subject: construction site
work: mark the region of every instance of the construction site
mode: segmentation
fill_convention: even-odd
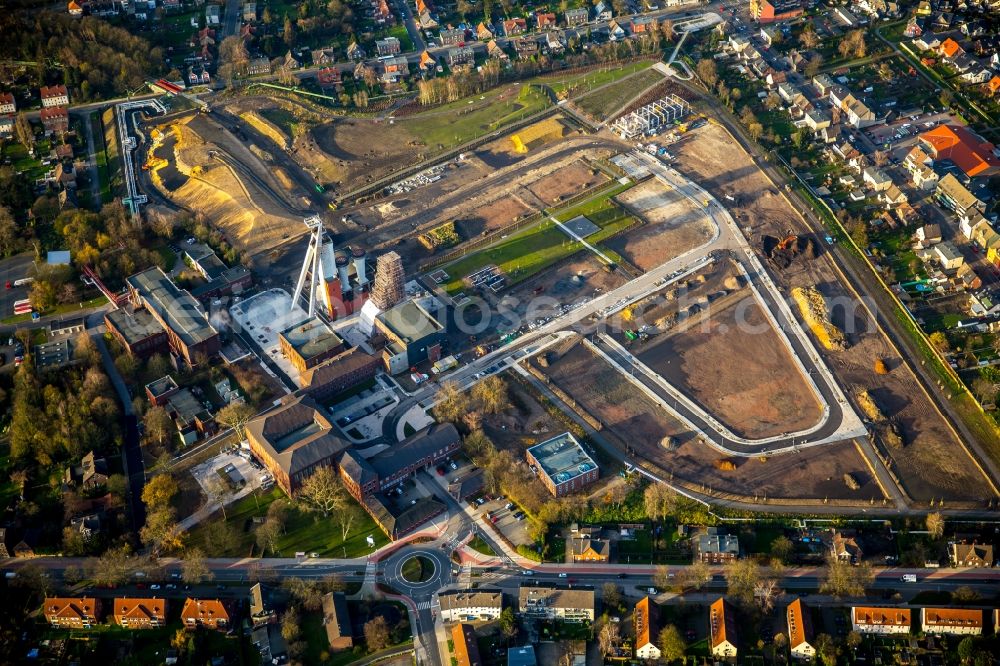
[[[231,314],[284,372],[281,331],[316,316],[327,322],[350,321],[345,333],[366,340],[379,316],[412,294],[375,297],[380,271],[442,305],[443,354],[480,356],[541,347],[550,351],[523,363],[561,393],[564,408],[594,423],[625,461],[705,497],[775,502],[838,500],[848,506],[890,502],[916,504],[942,497],[972,508],[994,497],[996,490],[828,255],[822,241],[736,140],[708,113],[697,113],[675,87],[664,90],[648,66],[620,79],[640,86],[598,125],[571,108],[553,106],[541,92],[551,81],[502,86],[479,97],[392,116],[331,118],[312,102],[250,94],[223,101],[208,112],[148,119],[149,144],[136,152],[138,181],[154,205],[200,213],[242,253],[265,287]],[[404,357],[406,386],[411,391],[430,373],[430,361],[410,365]],[[458,321],[495,316],[484,331],[469,335],[453,330]],[[550,347],[552,334],[584,333],[571,344]],[[393,255],[392,269],[363,259]]]

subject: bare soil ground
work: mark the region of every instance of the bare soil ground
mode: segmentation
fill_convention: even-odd
[[[710,240],[714,231],[714,223],[693,203],[675,190],[655,179],[650,179],[618,196],[616,200],[636,216],[645,220],[646,224],[606,243],[639,269],[647,271]]]
[[[463,239],[469,239],[480,235],[485,232],[491,232],[507,226],[521,217],[534,211],[527,205],[514,193],[507,197],[478,207],[456,221],[460,233]]]
[[[738,468],[733,471],[721,471],[714,466],[722,455],[699,440],[696,434],[646,398],[624,377],[601,358],[594,355],[582,345],[578,345],[544,370],[556,385],[575,399],[581,407],[604,424],[604,436],[623,447],[627,444],[641,458],[652,463],[673,480],[686,482],[696,489],[751,497],[836,499],[879,500],[882,495],[854,445],[849,443],[830,445],[792,455],[772,457],[763,462],[756,459],[732,459]],[[843,480],[843,473],[850,473],[861,486],[856,492],[847,488]],[[665,437],[673,437],[674,449],[669,449],[661,443]]]
[[[507,384],[512,408],[503,413],[494,415],[484,415],[483,420],[484,431],[498,447],[512,450],[520,460],[525,449],[565,431],[565,427],[552,417],[520,383],[508,380]]]
[[[723,308],[710,308],[701,324],[686,327],[681,331],[658,336],[639,353],[639,358],[673,385],[684,391],[736,434],[750,438],[763,438],[806,429],[816,424],[821,416],[821,410],[812,390],[795,366],[786,346],[773,329],[752,294],[744,288],[741,297],[729,298]]]
[[[988,484],[943,418],[923,392],[912,372],[903,365],[885,336],[875,325],[852,291],[842,284],[830,258],[823,254],[813,261],[796,261],[786,270],[771,273],[785,293],[795,286],[816,286],[828,300],[842,304],[832,311],[832,322],[844,331],[851,345],[842,352],[822,352],[838,380],[853,394],[852,388],[868,388],[886,416],[897,421],[905,433],[907,444],[899,451],[889,451],[894,468],[908,495],[915,501],[925,502],[933,498],[980,500],[990,496]],[[678,157],[677,170],[696,179],[730,209],[741,225],[751,227],[755,248],[762,233],[782,238],[790,229],[801,231],[804,227],[800,217],[787,201],[781,197],[751,159],[723,128],[710,123],[692,132],[672,150]],[[886,375],[876,375],[873,368],[878,359],[885,359],[892,371]],[[736,203],[721,199],[726,194],[734,195]]]
[[[542,201],[548,205],[552,205],[586,190],[605,183],[609,180],[604,173],[597,169],[591,168],[580,162],[574,162],[536,181],[527,188]]]
[[[353,190],[396,170],[402,165],[414,164],[424,159],[426,147],[421,140],[398,124],[392,125],[374,120],[344,117],[311,129],[308,135],[315,144],[306,139],[303,145],[307,153],[311,147],[324,152],[339,175],[330,181],[341,190]]]

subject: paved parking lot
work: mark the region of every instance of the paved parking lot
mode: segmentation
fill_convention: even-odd
[[[184,518],[181,522],[181,526],[186,529],[206,518],[219,508],[219,502],[212,499],[209,489],[219,476],[218,471],[232,465],[234,472],[229,472],[230,480],[242,479],[243,485],[222,499],[228,504],[247,495],[261,485],[261,480],[264,475],[270,476],[257,461],[249,460],[230,450],[223,452],[207,461],[191,468],[191,473],[209,499],[206,504],[193,514]]]
[[[0,261],[0,319],[13,315],[13,305],[15,301],[28,298],[30,285],[13,288],[13,281],[37,275],[33,260],[33,253],[23,253]],[[11,290],[6,288],[7,281],[12,284]]]

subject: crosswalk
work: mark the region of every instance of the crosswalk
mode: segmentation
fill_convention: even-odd
[[[433,606],[433,602],[428,600],[428,601],[419,602],[417,605],[417,610],[428,610]]]
[[[370,584],[375,582],[377,566],[377,561],[369,557],[366,563],[365,576],[364,584]]]

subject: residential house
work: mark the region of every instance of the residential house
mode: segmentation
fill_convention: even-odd
[[[385,83],[396,83],[409,76],[409,64],[407,58],[403,56],[382,57],[378,62],[382,70],[380,78]]]
[[[943,241],[933,247],[934,256],[940,264],[943,270],[948,271],[957,269],[964,264],[964,257],[952,242],[948,241]]]
[[[345,52],[348,59],[355,61],[361,60],[366,57],[366,53],[363,48],[358,45],[357,42],[352,41],[348,46]]]
[[[571,540],[572,546],[572,556],[574,562],[609,562],[610,556],[610,543],[606,540],[594,538],[574,538]]]
[[[989,95],[994,96],[1000,91],[1000,76],[994,75],[988,82],[985,87],[986,91]]]
[[[965,53],[964,49],[959,44],[957,41],[950,37],[943,41],[937,49],[937,52],[943,57],[953,59]]]
[[[379,56],[395,55],[401,53],[401,41],[397,38],[392,36],[382,39],[376,40],[376,51]]]
[[[71,17],[78,18],[83,16],[83,7],[78,3],[74,0],[70,0],[67,4],[67,11]]]
[[[929,247],[937,243],[941,242],[942,238],[940,227],[938,224],[926,224],[917,229],[915,235],[917,248],[921,249]]]
[[[639,16],[630,20],[628,24],[628,32],[632,35],[642,35],[655,34],[657,29],[657,24],[654,18],[646,16]]]
[[[990,544],[979,544],[974,542],[970,544],[966,543],[953,543],[949,544],[949,554],[952,565],[956,567],[989,568],[993,566],[994,562],[994,547]]]
[[[452,660],[456,666],[482,666],[483,662],[478,649],[478,644],[474,627],[470,624],[460,623],[454,625],[451,629],[451,644],[454,648],[453,652],[454,656]]]
[[[181,620],[185,629],[193,630],[199,627],[205,627],[211,629],[227,631],[230,627],[230,615],[224,603],[217,599],[211,600],[190,598],[186,600],[181,612]]]
[[[488,57],[499,60],[504,63],[509,62],[509,56],[505,50],[501,48],[495,40],[492,40],[487,43],[487,53]]]
[[[1000,160],[995,153],[995,146],[982,138],[967,127],[955,125],[941,125],[919,135],[919,142],[926,152],[936,160],[949,159],[970,178],[981,176],[987,177],[1000,174]]]
[[[608,24],[608,28],[611,42],[623,39],[627,36],[627,33],[616,20],[611,20]]]
[[[654,616],[656,608],[650,601],[649,596],[645,596],[634,606],[633,618],[635,641],[635,655],[637,659],[656,660],[661,657],[661,649],[657,646],[658,638],[657,620]]]
[[[115,598],[114,603],[114,610],[113,615],[115,623],[125,628],[134,629],[144,629],[164,626],[166,614],[166,600],[157,598]]]
[[[804,661],[812,661],[817,654],[813,643],[813,635],[811,613],[799,597],[788,605],[786,612],[788,635],[788,645],[793,659]]]
[[[66,107],[45,107],[39,113],[39,117],[44,129],[46,135],[61,135],[68,131],[69,123],[68,111]]]
[[[990,80],[992,73],[990,70],[979,67],[973,67],[961,74],[960,79],[971,84],[983,84]]]
[[[595,594],[592,588],[581,586],[568,587],[547,583],[528,584],[522,583],[519,588],[518,599],[518,611],[523,615],[530,618],[553,620],[557,619],[572,622],[593,621],[595,617]]]
[[[521,39],[517,40],[514,40],[514,46],[515,52],[519,59],[530,58],[538,52],[539,48],[538,41],[531,39]]]
[[[991,229],[987,220],[977,211],[971,211],[971,213],[959,217],[959,230],[966,239],[972,240],[977,229],[984,228]]]
[[[0,115],[0,137],[8,138],[14,135],[14,115]]]
[[[316,80],[321,89],[327,90],[332,88],[339,90],[342,86],[342,75],[340,69],[335,67],[326,67],[316,72]]]
[[[475,53],[472,47],[466,46],[459,47],[448,49],[446,57],[449,67],[453,69],[459,66],[470,65],[474,64],[475,60]]]
[[[526,20],[522,18],[518,17],[502,21],[503,31],[505,36],[510,37],[520,35],[525,33],[527,28]]]
[[[250,622],[254,628],[277,623],[277,615],[274,610],[268,607],[265,601],[263,590],[261,583],[255,583],[250,590],[249,600]]]
[[[710,646],[712,655],[719,658],[736,660],[738,649],[737,628],[734,610],[725,598],[721,597],[711,604],[709,611]]]
[[[205,12],[206,24],[210,26],[218,26],[220,23],[220,5],[216,4],[210,4],[205,7]]]
[[[200,85],[205,85],[211,83],[211,78],[207,69],[201,64],[196,64],[189,67],[187,71],[187,83],[189,86]]]
[[[938,175],[933,169],[933,160],[923,149],[918,146],[914,146],[904,160],[903,165],[910,174],[914,185],[922,190],[930,190],[936,188],[938,181]]]
[[[802,3],[798,0],[750,0],[750,12],[752,17],[759,23],[766,23],[791,19],[802,15],[803,11]]]
[[[265,57],[260,57],[258,58],[254,58],[249,61],[246,68],[246,74],[251,76],[256,75],[269,74],[271,71],[271,67],[269,59]]]
[[[564,15],[565,22],[568,27],[576,27],[587,24],[589,17],[589,13],[587,9],[582,7],[575,9],[567,9]]]
[[[337,652],[353,649],[354,645],[352,623],[347,604],[346,595],[342,592],[331,592],[324,595],[322,603],[323,607],[323,622],[331,652]]]
[[[66,85],[58,85],[50,86],[42,86],[40,89],[40,96],[43,108],[66,107],[70,102]]]
[[[863,552],[857,541],[856,537],[852,532],[840,531],[833,531],[831,542],[831,553],[840,561],[855,564],[859,563],[863,558]]]
[[[886,190],[881,193],[882,200],[890,207],[898,206],[903,204],[908,203],[908,197],[897,185],[893,183]]]
[[[715,565],[735,561],[739,555],[739,542],[737,536],[720,532],[719,528],[709,527],[706,533],[698,536],[698,559],[702,562]]]
[[[17,109],[15,97],[12,93],[0,93],[0,114],[5,115],[15,113]]]
[[[984,613],[982,609],[942,607],[925,607],[920,610],[921,625],[924,632],[930,634],[969,635],[979,635],[983,633]]]
[[[443,29],[439,32],[440,44],[442,46],[457,46],[465,42],[465,29]]]
[[[864,103],[857,99],[853,99],[845,106],[841,108],[846,114],[849,124],[857,128],[864,128],[875,124],[876,120],[875,114]]]
[[[480,22],[476,29],[476,38],[480,41],[486,42],[495,38],[495,35],[491,26],[487,26],[484,22]]]
[[[765,81],[768,87],[774,89],[779,85],[787,82],[787,76],[785,72],[771,71],[766,75]]]
[[[831,89],[836,85],[832,78],[829,74],[820,74],[812,78],[812,84],[822,97],[828,96]]]
[[[101,603],[99,599],[85,597],[79,598],[46,597],[43,604],[43,612],[46,620],[52,627],[75,629],[89,629],[97,624]]]
[[[961,290],[972,291],[980,289],[983,283],[981,278],[977,272],[968,264],[963,264],[957,271],[954,280],[955,288]]]
[[[544,43],[549,52],[554,53],[559,53],[564,49],[564,45],[560,39],[561,37],[561,33],[553,31],[546,34]]]
[[[557,27],[557,19],[555,13],[537,13],[535,16],[536,28],[539,32],[546,31]]]
[[[810,109],[804,113],[803,119],[808,127],[815,132],[822,130],[826,128],[830,127],[832,121],[830,115],[824,111],[817,109]]]
[[[242,20],[245,22],[255,22],[257,19],[257,7],[256,2],[247,2],[242,5]]]
[[[965,215],[975,210],[981,213],[985,211],[985,203],[979,199],[962,184],[954,174],[949,173],[939,181],[935,193],[936,198],[942,205],[960,215]]]
[[[104,458],[97,458],[94,451],[89,451],[81,460],[80,466],[71,469],[67,469],[64,481],[69,485],[79,483],[84,490],[92,490],[106,485],[109,477],[107,462]]]
[[[426,50],[421,53],[418,63],[418,69],[423,73],[432,73],[437,67],[437,63],[429,51]]]
[[[479,588],[475,589],[442,591],[438,593],[439,611],[443,622],[455,622],[489,620],[495,620],[499,617],[503,609],[503,592],[498,589]]]
[[[937,36],[930,32],[924,32],[922,35],[913,40],[913,44],[919,51],[930,51],[938,49],[941,43],[940,39]]]
[[[610,21],[612,19],[613,15],[611,4],[605,0],[600,0],[594,7],[594,20],[600,22]]]
[[[337,64],[337,51],[333,48],[320,48],[312,52],[312,62],[313,66],[326,67]]]
[[[893,184],[892,179],[883,171],[875,167],[868,167],[863,170],[862,174],[864,183],[868,184],[871,188],[877,192],[888,190]]]
[[[910,633],[912,621],[910,608],[854,606],[852,610],[852,626],[854,631],[865,634],[906,634]]]

